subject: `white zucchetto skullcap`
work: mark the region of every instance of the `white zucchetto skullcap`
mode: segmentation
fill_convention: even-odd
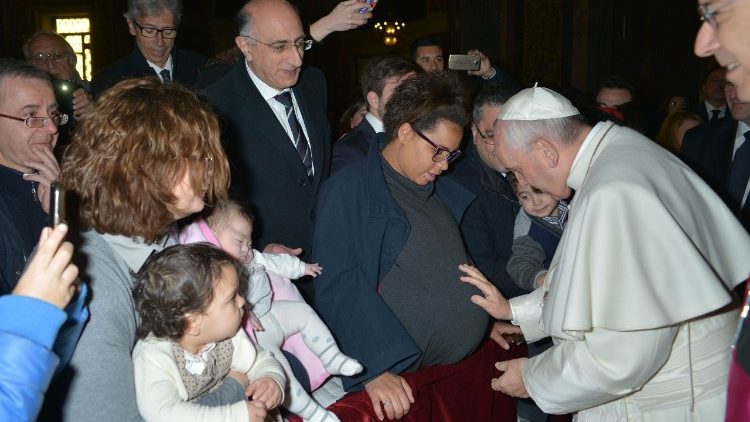
[[[579,110],[573,106],[571,102],[563,96],[547,88],[538,87],[536,83],[534,87],[525,89],[514,95],[503,105],[501,110],[497,117],[497,120],[520,120],[529,121],[550,119],[568,117],[580,114]]]

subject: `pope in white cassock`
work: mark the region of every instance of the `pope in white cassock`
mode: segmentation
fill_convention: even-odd
[[[576,190],[570,206],[569,219],[543,286],[530,294],[507,301],[474,267],[461,266],[466,275],[462,280],[478,286],[484,295],[471,298],[496,318],[514,321],[529,342],[551,335],[556,345],[539,356],[497,363],[502,375],[492,381],[493,388],[514,396],[532,398],[545,413],[558,414],[577,412],[578,421],[638,420],[649,421],[723,421],[730,350],[739,315],[731,290],[750,275],[750,237],[734,216],[694,172],[667,151],[635,131],[605,121],[591,128],[567,99],[549,89],[535,87],[521,91],[505,104],[495,123],[495,153],[505,167],[526,182],[563,200]]]

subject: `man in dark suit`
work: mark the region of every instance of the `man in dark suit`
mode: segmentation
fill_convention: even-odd
[[[508,297],[515,297],[526,293],[513,282],[505,269],[511,254],[515,219],[520,206],[510,184],[505,178],[505,169],[494,154],[494,139],[493,127],[495,120],[505,101],[518,91],[515,85],[491,83],[482,87],[474,101],[471,130],[472,139],[466,148],[465,156],[459,160],[447,174],[452,179],[458,182],[477,196],[466,212],[460,226],[465,245],[474,264]]]
[[[694,107],[693,111],[702,117],[703,121],[707,122],[730,117],[728,111],[723,89],[726,71],[723,67],[716,67],[709,71],[706,75],[701,86],[701,96],[703,100]]]
[[[239,34],[235,40],[244,56],[223,78],[207,88],[206,94],[222,119],[222,135],[232,170],[231,196],[251,202],[258,218],[254,226],[256,244],[267,252],[301,252],[284,248],[280,244],[303,249],[302,259],[310,256],[316,201],[321,184],[330,174],[330,128],[326,115],[327,92],[325,78],[320,70],[310,67],[302,69],[302,57],[312,42],[305,39],[302,25],[295,9],[285,0],[251,0],[237,14]]]
[[[472,139],[465,148],[465,155],[449,171],[448,176],[476,195],[475,199],[464,214],[460,227],[465,246],[473,262],[506,297],[520,296],[529,293],[514,283],[506,268],[512,254],[515,220],[520,206],[512,187],[506,177],[507,171],[494,154],[494,123],[505,102],[520,90],[513,82],[497,83],[486,83],[480,90],[474,100],[471,129]],[[529,421],[546,420],[547,416],[529,399],[517,401],[518,420]],[[489,336],[501,346],[508,343],[501,335],[513,332],[512,326],[504,321],[495,321]],[[533,343],[537,354],[551,346],[549,338]]]
[[[727,81],[724,90],[731,118],[722,119],[699,126],[687,132],[682,145],[681,158],[704,178],[707,182],[725,201],[730,208],[736,212],[744,227],[750,231],[750,201],[747,200],[750,187],[750,103],[738,100],[736,87]]]
[[[130,54],[97,73],[92,79],[91,92],[95,99],[104,91],[124,79],[151,76],[159,77],[163,82],[177,82],[189,88],[194,87],[200,69],[205,65],[207,58],[199,54],[173,47],[181,18],[182,8],[180,0],[128,0],[129,8],[125,15],[130,33],[134,36],[136,44]]]
[[[415,74],[418,68],[414,63],[399,56],[390,55],[376,57],[370,60],[363,72],[361,79],[362,92],[367,104],[367,113],[360,124],[345,135],[334,145],[331,169],[332,173],[366,156],[377,134],[384,131],[382,119],[385,113],[385,107],[386,103],[402,80]]]

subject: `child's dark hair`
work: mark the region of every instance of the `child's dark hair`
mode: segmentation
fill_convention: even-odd
[[[236,269],[240,282],[243,287],[242,269],[239,263],[223,251],[208,243],[195,243],[195,244],[171,246],[149,257],[139,271],[133,275],[135,280],[133,295],[136,309],[142,320],[137,332],[138,338],[144,338],[150,333],[156,336],[176,340],[183,336],[187,324],[186,313],[203,313],[212,301],[216,282],[220,279],[223,267],[229,266]]]

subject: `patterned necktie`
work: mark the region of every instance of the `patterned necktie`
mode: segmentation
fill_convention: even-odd
[[[170,72],[168,69],[164,69],[160,71],[161,79],[162,77],[162,82],[165,83],[171,82],[171,77]]]
[[[291,130],[293,142],[300,157],[307,171],[308,176],[313,175],[311,152],[306,137],[296,116],[292,101],[291,93],[288,91],[284,91],[273,98],[285,107],[286,116]]]
[[[711,111],[712,115],[710,119],[710,121],[715,121],[713,120],[719,119],[720,110],[716,110],[716,109]]]
[[[750,176],[750,131],[744,132],[745,141],[736,151],[731,165],[728,188],[731,198],[735,200],[736,204],[741,205]]]

